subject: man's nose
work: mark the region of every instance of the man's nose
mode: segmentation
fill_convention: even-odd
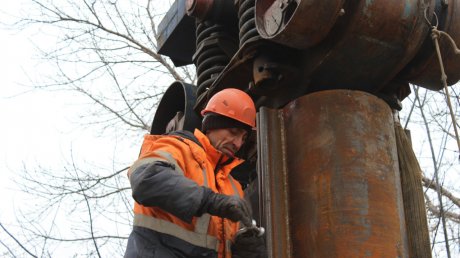
[[[235,137],[233,143],[235,146],[236,147],[236,151],[238,151],[240,149],[244,142],[244,139],[242,135],[238,135],[240,136]]]

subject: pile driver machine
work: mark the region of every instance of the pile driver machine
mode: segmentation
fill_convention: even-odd
[[[421,227],[416,226],[422,233],[426,231],[426,214],[410,214],[405,207],[394,125],[397,111],[402,109],[401,101],[410,94],[409,83],[437,91],[460,81],[460,54],[454,42],[460,42],[460,2],[455,0],[187,0],[176,0],[158,27],[158,52],[170,58],[176,66],[195,64],[197,79],[196,85],[175,81],[165,92],[154,117],[151,133],[159,134],[178,129],[192,130],[200,127],[199,112],[213,94],[227,87],[239,88],[251,95],[258,109],[257,133],[241,154],[247,161],[231,173],[245,185],[259,224],[266,228],[269,257],[431,257],[422,249],[427,243],[415,243],[410,237],[410,217],[422,217]],[[414,190],[410,195],[421,195]]]

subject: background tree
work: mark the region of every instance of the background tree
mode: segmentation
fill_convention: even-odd
[[[24,207],[17,212],[17,225],[4,225],[4,233],[17,232],[4,240],[0,255],[50,257],[78,256],[121,257],[126,246],[126,240],[131,229],[132,215],[132,199],[125,168],[135,160],[135,154],[139,147],[141,136],[148,131],[157,104],[165,89],[175,80],[194,83],[194,67],[175,68],[167,58],[157,54],[156,29],[159,22],[173,1],[63,1],[31,0],[31,5],[24,8],[21,19],[14,28],[34,30],[40,35],[45,34],[49,42],[35,42],[43,64],[52,65],[51,73],[46,74],[44,69],[41,78],[32,80],[33,89],[54,93],[57,97],[72,94],[71,104],[78,109],[77,116],[70,115],[80,128],[88,129],[103,138],[117,142],[117,150],[108,149],[106,155],[113,160],[112,166],[108,167],[99,162],[90,161],[84,153],[69,150],[61,167],[50,167],[43,165],[25,165],[16,181],[23,191],[33,196],[32,206]],[[130,150],[134,155],[122,155]]]
[[[195,81],[194,67],[175,68],[169,59],[157,54],[156,29],[161,19],[173,1],[134,0],[124,1],[108,0],[94,1],[74,1],[30,0],[31,5],[24,9],[22,20],[13,26],[18,29],[34,29],[37,35],[47,35],[49,41],[44,45],[37,42],[37,50],[42,59],[42,63],[52,67],[52,73],[41,72],[44,79],[32,79],[33,89],[52,93],[59,96],[72,92],[72,104],[79,113],[72,118],[79,126],[96,134],[103,139],[117,142],[114,149],[100,155],[112,161],[111,166],[93,160],[83,151],[72,148],[66,154],[62,166],[31,165],[25,164],[16,181],[19,187],[31,197],[29,204],[17,211],[17,222],[13,224],[0,223],[0,256],[21,257],[27,256],[46,257],[80,256],[87,257],[119,257],[123,254],[132,221],[132,203],[126,169],[136,157],[141,137],[149,128],[157,104],[165,89],[176,79],[191,83]],[[424,173],[423,181],[428,212],[433,251],[436,257],[445,257],[446,251],[443,234],[441,215],[445,218],[449,244],[453,257],[460,255],[460,207],[458,181],[460,174],[458,154],[452,132],[453,124],[449,117],[444,94],[414,87],[413,92],[404,102],[404,109],[400,114],[403,125],[412,131],[412,142]],[[453,86],[452,90],[458,119],[458,86]],[[442,193],[442,209],[436,193]]]
[[[447,97],[443,91],[435,92],[412,86],[412,93],[404,102],[403,112],[401,113],[402,123],[405,128],[411,129],[413,147],[416,153],[423,172],[423,185],[425,189],[425,198],[433,253],[433,257],[446,257],[449,253],[452,258],[460,255],[460,204],[459,200],[460,192],[458,181],[460,177],[460,157],[453,127],[455,122],[459,126],[458,121],[452,121],[446,101]],[[459,111],[458,83],[449,89],[456,119],[460,118]]]

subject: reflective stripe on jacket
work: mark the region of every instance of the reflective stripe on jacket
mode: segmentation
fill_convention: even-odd
[[[213,147],[206,136],[198,130],[193,133],[199,144],[188,138],[175,135],[145,135],[139,158],[131,167],[128,172],[133,190],[133,196],[135,200],[134,211],[134,226],[145,228],[176,237],[193,245],[217,251],[219,258],[231,258],[230,242],[238,228],[238,223],[207,214],[198,217],[194,216],[200,206],[203,196],[203,186],[207,187],[218,193],[243,197],[243,192],[239,183],[231,177],[230,173],[233,168],[242,162],[242,160],[229,160]],[[218,171],[214,171],[218,166]]]

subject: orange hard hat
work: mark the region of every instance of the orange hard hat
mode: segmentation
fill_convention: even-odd
[[[201,112],[203,116],[210,112],[214,113],[231,118],[238,121],[243,123],[253,128],[255,127],[256,110],[254,102],[248,94],[241,90],[233,88],[227,88],[221,91],[220,91],[211,97],[206,106]]]

